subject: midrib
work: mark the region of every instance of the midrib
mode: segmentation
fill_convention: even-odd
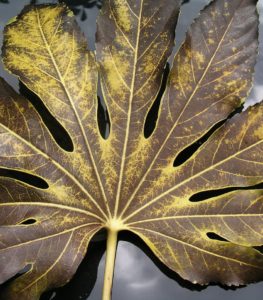
[[[43,31],[38,10],[36,10],[39,29],[46,48],[47,49],[53,64],[56,70],[59,79],[63,88],[64,89],[68,99],[69,99],[72,109],[73,107],[74,114],[76,118],[86,145],[88,152],[90,155],[91,160],[94,170],[95,170],[96,178],[99,184],[105,203],[109,216],[110,216],[110,212],[108,204],[107,199],[97,168],[91,149],[87,139],[87,137],[84,129],[77,111],[70,93],[67,88],[63,77],[60,71],[53,54],[51,50],[45,35]],[[103,214],[107,219],[106,215],[100,207],[100,211],[104,213]],[[93,201],[98,205],[96,200]]]
[[[140,12],[139,15],[138,19],[137,36],[136,45],[134,54],[133,75],[132,74],[131,90],[129,100],[129,106],[127,116],[127,120],[125,136],[123,151],[121,161],[121,165],[117,190],[115,206],[114,211],[114,218],[117,218],[118,210],[119,206],[121,189],[123,181],[123,175],[125,163],[125,160],[127,152],[127,148],[129,137],[131,118],[132,102],[134,95],[134,91],[136,75],[137,65],[138,55],[138,51],[141,31],[140,30],[141,25],[142,11],[144,0],[141,0]]]

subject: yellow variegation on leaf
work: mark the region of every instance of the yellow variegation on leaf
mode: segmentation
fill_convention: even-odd
[[[44,291],[63,285],[71,279],[83,258],[92,237],[103,228],[108,229],[107,251],[103,300],[109,300],[111,289],[118,232],[125,230],[131,231],[140,237],[162,262],[185,279],[202,284],[217,282],[228,285],[238,285],[263,280],[263,255],[255,247],[263,245],[263,192],[251,188],[263,182],[263,105],[259,104],[225,121],[245,100],[251,88],[258,45],[258,18],[255,0],[214,0],[203,11],[187,32],[186,39],[175,56],[161,102],[156,126],[150,136],[146,138],[144,132],[146,120],[160,90],[165,66],[173,48],[175,29],[181,4],[180,0],[106,0],[98,19],[96,54],[88,49],[86,40],[74,19],[72,12],[64,5],[28,6],[5,27],[2,55],[5,67],[16,76],[41,99],[46,107],[66,131],[72,142],[72,149],[66,149],[58,143],[33,105],[26,99],[19,95],[1,78],[0,85],[0,283],[5,282],[26,266],[32,267],[27,272],[7,285],[0,297],[11,300],[21,299],[30,300],[38,299]],[[97,116],[97,93],[99,77],[111,124],[109,137],[105,140],[100,133]],[[204,138],[208,139],[188,159],[181,160],[181,154]],[[43,186],[35,186],[16,176],[17,172],[37,177]]]

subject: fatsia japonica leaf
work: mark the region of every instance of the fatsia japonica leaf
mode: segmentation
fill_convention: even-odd
[[[40,115],[29,101],[16,93],[4,80],[0,80],[0,281],[5,282],[27,266],[28,271],[7,285],[1,296],[4,299],[38,299],[44,291],[63,285],[71,279],[83,258],[92,237],[104,227],[108,231],[105,277],[103,299],[108,300],[110,296],[118,231],[130,230],[140,237],[163,263],[183,277],[195,283],[206,284],[214,282],[230,285],[237,285],[263,280],[263,256],[256,247],[263,245],[263,190],[251,188],[263,182],[263,105],[259,104],[229,119],[230,115],[244,102],[251,88],[258,47],[258,18],[255,0],[213,0],[203,11],[187,32],[185,41],[175,56],[161,102],[156,127],[147,139],[144,134],[146,120],[160,90],[165,66],[173,48],[175,30],[181,4],[181,0],[105,0],[98,19],[96,53],[90,51],[71,11],[64,5],[44,5],[27,7],[6,26],[4,34],[3,59],[5,66],[42,100],[48,110],[64,128],[72,141],[73,149],[69,151],[58,144]],[[106,139],[101,136],[97,118],[98,102],[97,97],[98,77],[100,81],[111,124],[110,136]],[[208,140],[183,161],[177,158],[204,137]]]

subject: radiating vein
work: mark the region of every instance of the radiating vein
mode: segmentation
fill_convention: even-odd
[[[35,206],[46,207],[50,207],[58,209],[67,210],[83,214],[87,216],[91,216],[101,221],[101,222],[105,222],[104,221],[102,218],[95,214],[87,210],[79,209],[81,208],[72,207],[64,205],[54,203],[42,202],[14,202],[8,203],[9,202],[5,203],[0,203],[0,207],[8,206],[8,207],[12,206],[16,207],[13,209],[16,209],[17,207],[26,206],[24,207]]]
[[[233,262],[235,263],[244,265],[252,267],[256,269],[263,270],[263,267],[257,266],[259,265],[254,265],[241,260],[235,259],[231,257],[220,255],[218,254],[199,247],[186,242],[175,238],[165,234],[155,231],[148,229],[136,227],[133,227],[134,231],[139,230],[149,232],[153,234],[161,236],[167,239],[169,239],[184,245],[194,249],[201,252],[211,255],[224,260]]]
[[[63,231],[57,232],[59,233],[52,234],[42,237],[31,240],[25,242],[21,242],[17,244],[1,249],[0,248],[0,253],[5,251],[19,247],[20,247],[41,241],[47,240],[55,237],[59,237],[60,236],[71,232],[77,230],[93,225],[98,225],[97,231],[100,227],[101,228],[99,223],[93,222],[90,223],[88,223],[78,226]]]
[[[126,155],[129,136],[131,119],[132,102],[134,94],[135,84],[136,75],[136,71],[138,56],[138,52],[140,37],[140,27],[142,15],[143,6],[144,0],[141,0],[140,10],[139,17],[137,32],[137,37],[135,51],[134,56],[133,71],[131,85],[131,91],[129,99],[129,106],[127,116],[127,121],[125,131],[125,136],[123,149],[121,163],[119,179],[116,197],[116,199],[114,211],[114,216],[116,217],[118,210],[120,198],[122,182],[123,182],[123,175]]]
[[[60,260],[67,250],[70,243],[71,242],[74,231],[72,231],[64,248],[55,261],[46,271],[34,280],[28,285],[20,291],[21,293],[23,292],[34,285],[35,284],[50,272],[56,265]]]
[[[149,166],[144,174],[141,178],[136,188],[127,202],[120,216],[124,216],[123,215],[134,199],[137,193],[144,181],[145,181],[146,177],[152,168],[156,160],[174,131],[189,104],[192,100],[199,88],[199,86],[202,82],[211,66],[213,61],[217,54],[232,24],[234,19],[234,15],[233,15],[223,35],[218,44],[218,45],[213,54],[209,60],[207,65],[203,73],[191,94],[188,100],[185,104],[180,114],[177,119],[177,120],[170,130],[167,136],[163,142],[160,146],[156,154],[153,158],[150,165]],[[169,103],[169,98],[168,101]]]
[[[50,161],[59,169],[64,173],[81,189],[88,197],[99,210],[106,219],[107,217],[106,215],[100,206],[95,200],[81,183],[71,174],[61,165],[55,160],[47,155],[46,153],[42,152],[42,150],[36,147],[32,144],[30,143],[22,137],[18,135],[7,127],[0,123],[0,127],[1,127],[12,135],[14,136],[36,152],[43,156],[44,157],[49,161]]]
[[[104,200],[108,214],[111,215],[106,195],[101,180],[96,163],[95,162],[86,134],[82,124],[73,100],[70,93],[67,88],[64,79],[61,74],[58,66],[49,45],[44,33],[42,27],[38,10],[36,8],[36,10],[38,25],[43,41],[50,56],[53,64],[64,89],[73,109],[76,119],[80,128],[87,148],[88,152],[90,155],[91,161],[95,171],[96,177],[100,187]],[[98,203],[94,201],[100,209],[102,211],[103,211]],[[104,217],[105,213],[103,212]]]
[[[181,220],[190,219],[206,219],[213,218],[213,219],[220,218],[236,218],[240,217],[245,218],[256,218],[263,217],[263,213],[257,213],[253,214],[249,213],[249,214],[244,213],[238,214],[234,214],[228,213],[230,214],[212,214],[214,215],[209,214],[191,215],[179,215],[175,216],[159,217],[146,219],[142,219],[137,221],[127,223],[127,226],[134,225],[142,223],[154,222],[172,220],[178,220],[183,219]]]
[[[124,219],[126,220],[130,219],[133,216],[147,207],[151,205],[166,195],[170,194],[172,192],[190,181],[195,179],[196,178],[209,171],[214,169],[218,166],[232,159],[241,154],[262,143],[263,143],[263,139],[254,144],[249,146],[238,152],[231,155],[206,169],[205,169],[186,179],[182,181],[178,184],[174,186],[166,191],[160,194],[156,197],[143,206],[136,210]],[[222,171],[220,170],[220,172],[224,172]]]

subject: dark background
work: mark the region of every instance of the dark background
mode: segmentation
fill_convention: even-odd
[[[172,300],[176,299],[185,300],[217,300],[221,299],[234,300],[258,300],[262,299],[263,287],[263,283],[252,284],[238,289],[221,287],[217,285],[211,285],[207,287],[202,287],[197,285],[193,285],[180,279],[176,274],[170,271],[158,261],[141,241],[130,233],[121,233],[118,247],[112,300]],[[101,292],[103,284],[104,258],[105,246],[104,233],[100,233],[94,239],[90,246],[86,257],[72,281],[66,286],[58,290],[49,292],[40,299],[45,300],[51,299],[58,300],[75,300],[79,299],[98,300],[101,298]],[[101,0],[68,0],[66,2],[73,10],[82,29],[87,36],[90,48],[94,50],[94,45],[96,25],[96,18],[101,4]],[[202,8],[210,0],[191,0],[186,2],[183,7],[177,31],[177,44],[174,51],[175,53],[183,39],[186,29]],[[255,75],[254,86],[248,99],[246,106],[262,100],[263,88],[263,32],[261,23],[260,28],[260,51]],[[0,47],[2,43],[2,31],[7,21],[12,17],[18,14],[25,5],[30,3],[30,0],[0,0]],[[4,70],[0,61],[0,76],[4,77],[17,91],[19,87],[18,81]],[[259,0],[258,6],[261,20],[263,20],[263,0]],[[33,0],[31,2],[36,3],[57,2],[55,1],[47,1]]]

